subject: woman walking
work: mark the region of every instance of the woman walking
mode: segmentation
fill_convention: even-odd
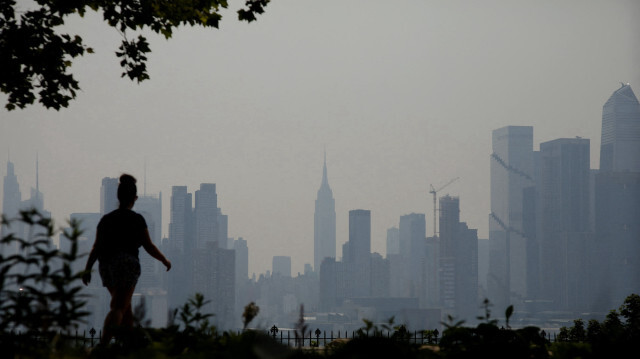
[[[91,271],[95,261],[99,260],[99,273],[103,284],[108,290],[111,295],[110,310],[105,319],[101,344],[105,345],[109,343],[113,336],[113,329],[120,326],[130,329],[133,325],[133,315],[131,305],[132,296],[141,270],[138,255],[138,250],[141,246],[154,258],[163,263],[168,271],[171,267],[171,263],[151,241],[146,223],[143,217],[132,210],[137,197],[136,181],[134,177],[124,173],[120,178],[117,194],[119,202],[119,208],[103,216],[98,225],[95,241],[86,264],[85,273],[82,280],[86,286],[91,280]]]

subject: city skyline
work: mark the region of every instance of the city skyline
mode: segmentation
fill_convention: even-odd
[[[264,318],[268,320],[285,320],[300,305],[307,304],[310,311],[349,311],[361,306],[370,307],[375,318],[415,311],[413,325],[430,322],[449,314],[473,319],[478,313],[478,304],[483,297],[501,307],[518,304],[524,306],[519,313],[532,313],[530,320],[541,320],[550,311],[604,313],[611,305],[638,289],[638,222],[640,187],[640,173],[631,168],[640,151],[640,106],[631,87],[623,84],[604,105],[602,119],[603,137],[606,128],[626,127],[625,136],[615,135],[610,147],[600,146],[603,154],[613,148],[613,165],[602,169],[590,169],[590,140],[583,138],[560,138],[542,143],[534,150],[534,126],[505,126],[492,131],[491,178],[491,199],[489,255],[478,256],[481,244],[475,229],[460,221],[460,199],[447,194],[439,198],[439,237],[427,237],[425,214],[415,213],[399,216],[399,226],[387,229],[387,243],[391,252],[384,257],[371,251],[371,209],[349,210],[349,240],[342,245],[342,257],[337,260],[331,254],[323,262],[318,274],[306,263],[304,275],[291,276],[291,256],[272,256],[272,273],[247,280],[249,247],[243,239],[234,240],[228,236],[228,218],[219,206],[215,183],[203,183],[192,194],[186,186],[173,186],[171,197],[170,237],[160,245],[174,260],[176,269],[158,281],[151,264],[141,260],[148,273],[140,279],[138,295],[150,295],[156,324],[162,325],[167,310],[184,302],[188,293],[199,292],[212,299],[210,309],[217,313],[216,326],[231,328],[238,325],[239,304],[252,300],[270,308]],[[32,205],[45,213],[43,195],[38,189],[38,163],[36,159],[36,189],[31,189],[31,199],[23,201],[13,163],[8,162],[3,187],[10,194],[3,203],[3,213],[20,203],[20,208]],[[85,228],[92,232],[99,217],[117,207],[115,196],[118,178],[102,178],[100,190],[100,213],[77,213],[71,217],[88,219],[92,224]],[[142,194],[139,212],[144,214],[152,234],[161,217],[161,196]],[[333,215],[333,198],[328,183],[325,157],[320,193],[330,200],[329,213]],[[482,271],[488,285],[482,288],[479,272],[481,262],[488,262],[488,272]],[[88,233],[79,245],[87,249],[92,241]],[[328,318],[317,323],[324,325],[342,325]],[[624,93],[625,101],[616,101],[620,93]],[[26,235],[23,229],[18,228],[18,236]],[[314,246],[316,253],[324,250]]]
[[[192,192],[201,183],[215,183],[229,221],[229,236],[245,238],[250,249],[250,272],[261,273],[270,268],[273,254],[292,255],[292,273],[302,272],[304,263],[313,263],[313,204],[319,185],[325,147],[336,211],[337,248],[348,240],[348,211],[357,208],[371,209],[371,250],[385,254],[386,232],[403,214],[422,213],[432,219],[429,185],[439,186],[456,177],[461,177],[442,193],[461,197],[461,215],[480,238],[488,238],[490,131],[508,125],[534,126],[534,150],[544,141],[579,136],[591,140],[591,168],[598,168],[603,105],[622,82],[640,87],[639,3],[635,1],[569,1],[558,4],[529,4],[495,1],[474,4],[403,1],[390,7],[383,1],[321,2],[283,0],[270,6],[258,22],[247,25],[223,20],[220,32],[186,28],[176,31],[171,42],[151,35],[150,81],[138,85],[119,79],[120,70],[113,52],[120,38],[90,12],[82,19],[71,19],[68,26],[79,31],[97,53],[77,61],[72,70],[78,74],[82,91],[68,109],[47,112],[37,105],[25,110],[0,113],[0,159],[14,162],[23,193],[35,184],[35,157],[40,154],[40,189],[58,225],[64,225],[71,213],[98,211],[100,179],[130,173],[138,178],[141,193],[164,193],[162,236],[168,236],[168,201],[172,185],[186,185]],[[431,221],[427,221],[427,234],[432,232]]]

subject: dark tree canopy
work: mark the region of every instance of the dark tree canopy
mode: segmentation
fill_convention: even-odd
[[[0,90],[9,96],[5,108],[11,110],[33,104],[36,99],[47,108],[59,109],[67,106],[76,96],[79,85],[70,70],[74,58],[94,51],[83,42],[79,35],[59,32],[67,16],[78,14],[82,17],[88,9],[101,12],[106,23],[122,34],[123,40],[116,52],[123,70],[122,75],[139,82],[149,78],[146,67],[146,54],[151,51],[146,38],[141,35],[131,39],[126,36],[133,31],[149,29],[168,38],[172,36],[173,30],[182,25],[211,27],[218,28],[221,18],[220,9],[229,7],[226,0],[35,0],[25,9],[23,3],[16,5],[16,0],[0,0]],[[245,0],[245,7],[237,11],[239,21],[256,21],[256,15],[262,13],[270,0]]]

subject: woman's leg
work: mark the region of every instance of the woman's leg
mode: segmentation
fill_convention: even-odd
[[[111,340],[114,334],[114,329],[124,324],[130,327],[129,323],[124,323],[125,316],[133,316],[128,312],[131,312],[131,300],[135,287],[130,288],[108,287],[111,297],[110,310],[105,319],[102,340],[102,344],[108,344]]]
[[[132,328],[134,323],[134,319],[132,309],[131,301],[131,297],[129,297],[129,302],[127,308],[125,308],[121,324],[124,327],[128,328]]]

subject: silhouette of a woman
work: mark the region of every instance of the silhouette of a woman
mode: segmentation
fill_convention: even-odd
[[[171,263],[151,241],[145,220],[141,215],[131,210],[137,198],[137,190],[135,177],[124,173],[120,178],[117,194],[119,202],[119,208],[103,216],[98,225],[96,237],[94,244],[86,264],[85,273],[82,279],[86,286],[91,280],[91,270],[95,261],[99,260],[99,273],[103,284],[109,291],[111,295],[110,310],[105,319],[101,342],[105,345],[109,343],[113,336],[113,329],[120,326],[130,329],[133,325],[133,315],[131,305],[131,301],[135,286],[141,271],[138,256],[138,250],[141,246],[154,258],[163,263],[168,271],[171,267]]]

